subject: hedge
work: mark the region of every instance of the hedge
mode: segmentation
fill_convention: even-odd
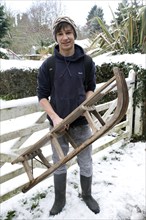
[[[37,80],[38,69],[19,69],[14,68],[4,71],[0,71],[0,98],[3,99],[8,100],[24,98],[25,97],[36,96]],[[100,66],[96,65],[96,77],[97,83],[104,82],[105,82],[113,76],[113,66],[117,66],[124,72],[125,76],[126,77],[127,77],[130,70],[130,69],[134,69],[136,71],[137,75],[137,80],[139,83],[139,87],[136,89],[135,94],[135,104],[137,104],[141,102],[144,102],[146,95],[146,70],[143,69],[133,64],[126,64],[123,62],[119,63],[104,63]]]

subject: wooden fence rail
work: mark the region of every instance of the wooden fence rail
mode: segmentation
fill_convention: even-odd
[[[49,132],[49,124],[45,114],[41,108],[38,103],[37,97],[29,97],[21,100],[1,101],[0,116],[1,114],[1,136],[0,140],[1,146],[0,160],[1,170],[1,177],[0,181],[1,187],[1,192],[0,203],[19,193],[25,184],[28,180],[23,167],[19,164],[11,165],[11,162],[27,149],[30,145],[38,140],[43,136]],[[132,134],[133,116],[133,94],[135,87],[135,73],[132,69],[126,79],[129,93],[129,104],[127,112],[125,118],[109,132],[106,136],[106,141],[103,143],[98,139],[96,145],[93,144],[93,154],[94,154],[119,141],[123,139],[130,139]],[[98,112],[108,110],[104,116],[105,120],[111,113],[114,108],[116,104],[116,98],[115,100],[102,104],[96,106]],[[33,165],[36,170],[36,176],[46,169],[43,164],[36,161],[35,160]],[[47,158],[50,159],[52,155],[52,153],[49,142],[41,149],[46,152]],[[73,161],[68,162],[68,166],[71,166],[76,160],[71,160]],[[8,188],[7,185],[10,180],[12,182],[11,187]],[[103,83],[101,84],[96,84],[98,89]]]

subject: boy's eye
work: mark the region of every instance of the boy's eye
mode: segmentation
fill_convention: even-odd
[[[69,31],[65,33],[68,35],[72,33],[73,32]]]
[[[63,34],[60,32],[58,33],[56,34],[60,36]]]

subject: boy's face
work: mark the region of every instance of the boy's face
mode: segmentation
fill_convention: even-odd
[[[67,25],[66,27],[60,29],[56,34],[56,38],[59,45],[59,48],[60,52],[64,52],[63,53],[68,51],[68,52],[73,50],[74,48],[74,42],[75,40],[74,31],[71,25]]]

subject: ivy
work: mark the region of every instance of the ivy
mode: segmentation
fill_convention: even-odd
[[[125,65],[125,62],[119,62],[117,63],[104,63],[100,66],[97,65],[96,68],[96,77],[97,83],[105,82],[106,81],[110,79],[113,75],[113,67],[119,67],[122,72],[124,73],[125,77],[128,77],[129,72],[132,68],[136,73],[136,82],[137,86],[134,92],[134,97],[133,95],[134,101],[134,105],[140,106],[139,105],[139,104],[144,102],[146,98],[146,70],[142,68],[137,65],[130,63],[126,63]]]

